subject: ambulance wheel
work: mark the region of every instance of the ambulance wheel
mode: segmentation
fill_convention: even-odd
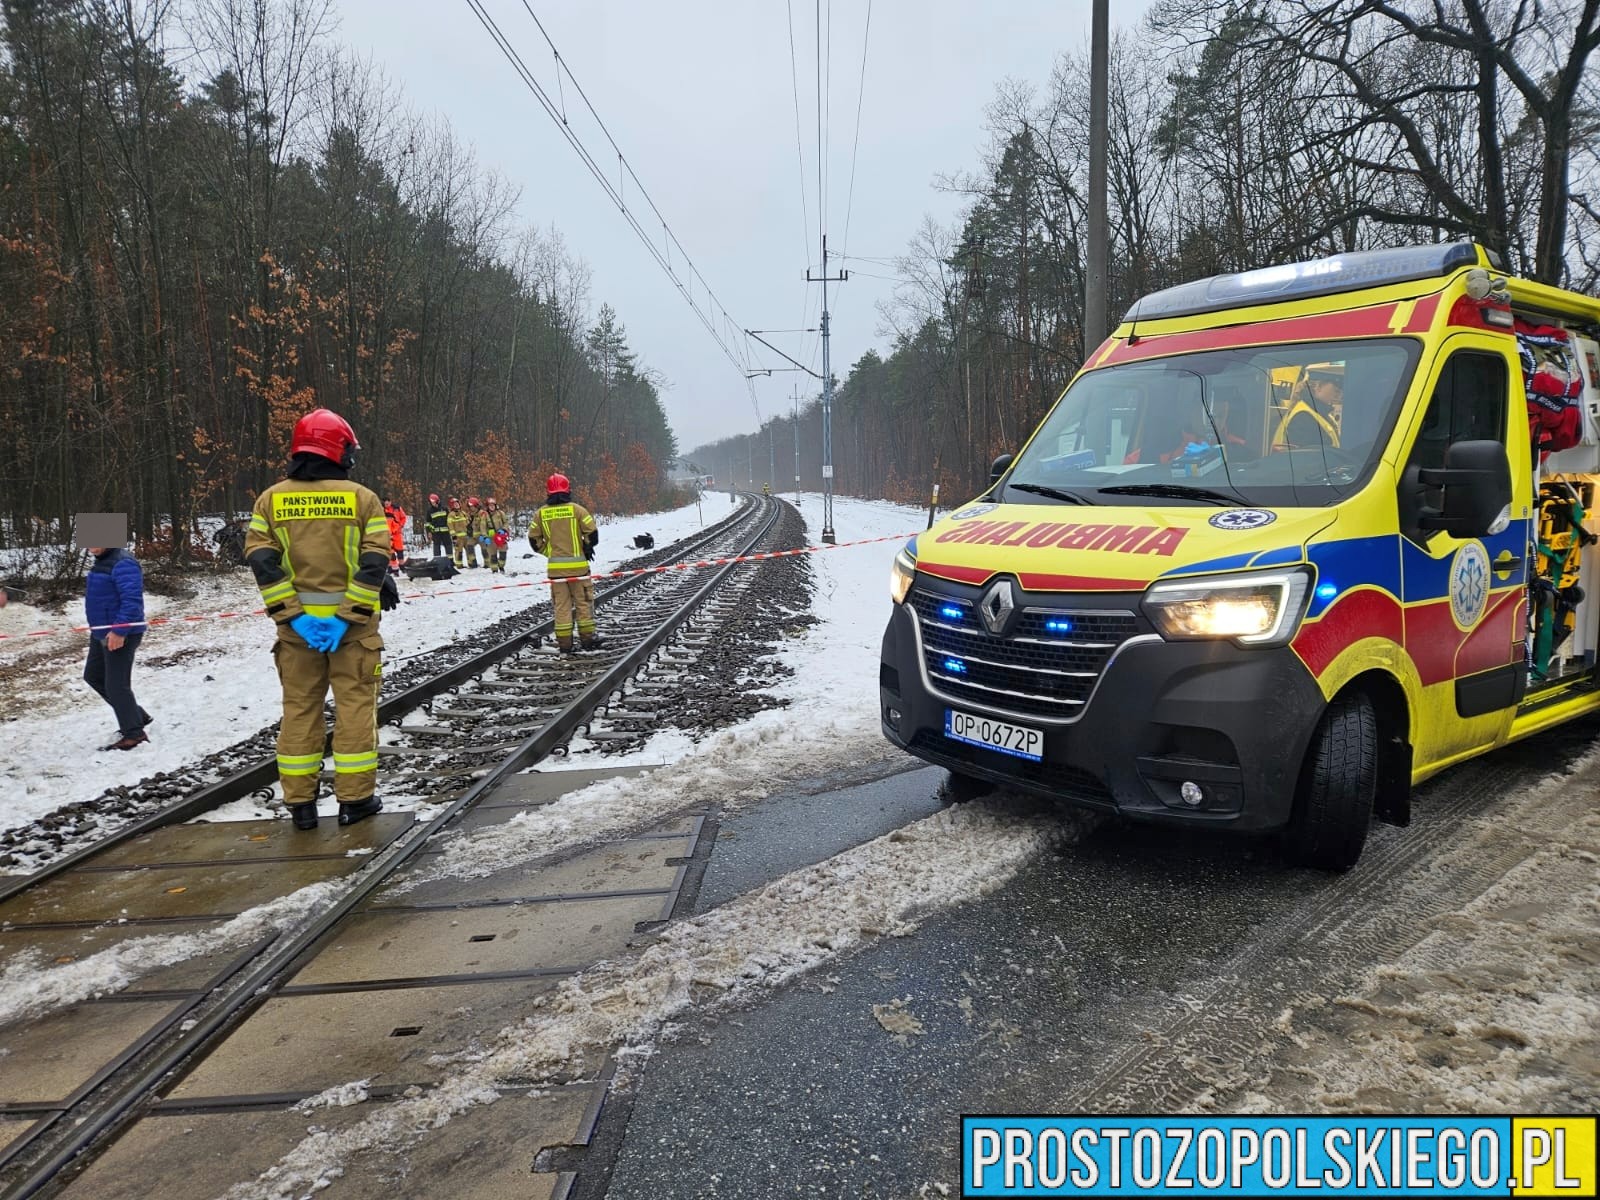
[[[965,803],[991,793],[999,786],[992,781],[950,770],[942,788],[945,801],[954,804]]]
[[[1358,861],[1366,839],[1376,796],[1379,753],[1377,715],[1371,700],[1359,690],[1336,697],[1319,722],[1303,764],[1292,818],[1285,835],[1285,849],[1295,864],[1331,871],[1346,871]]]

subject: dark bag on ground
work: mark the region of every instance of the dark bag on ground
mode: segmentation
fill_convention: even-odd
[[[433,558],[409,560],[403,568],[409,579],[429,578],[436,581],[447,580],[455,576],[458,572],[451,558],[446,556],[437,556]]]
[[[633,546],[638,549],[648,550],[653,549],[655,542],[652,534],[648,533],[644,533],[633,536]]]

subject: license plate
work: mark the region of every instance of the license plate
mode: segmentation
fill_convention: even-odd
[[[947,708],[944,733],[951,739],[1033,761],[1042,761],[1043,734],[1041,730],[1012,724]]]

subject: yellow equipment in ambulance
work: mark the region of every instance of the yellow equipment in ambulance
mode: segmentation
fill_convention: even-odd
[[[1455,763],[1600,708],[1600,554],[1592,512],[1600,464],[1600,300],[1508,275],[1485,249],[1465,242],[1353,253],[1196,281],[1143,297],[1087,362],[1019,453],[996,459],[989,490],[909,542],[896,557],[879,671],[883,733],[913,755],[948,768],[958,794],[1004,783],[1137,819],[1237,831],[1280,831],[1292,860],[1335,871],[1357,862],[1372,819],[1407,824],[1413,785]]]

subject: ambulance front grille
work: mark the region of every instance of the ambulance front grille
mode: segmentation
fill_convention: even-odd
[[[1057,609],[1027,606],[1017,615],[1010,635],[995,637],[983,627],[972,601],[956,596],[934,594],[920,587],[913,590],[908,600],[918,619],[925,668],[937,691],[947,698],[1017,715],[1069,719],[1078,716],[1117,647],[1140,632],[1136,616],[1130,611],[1110,609]]]

